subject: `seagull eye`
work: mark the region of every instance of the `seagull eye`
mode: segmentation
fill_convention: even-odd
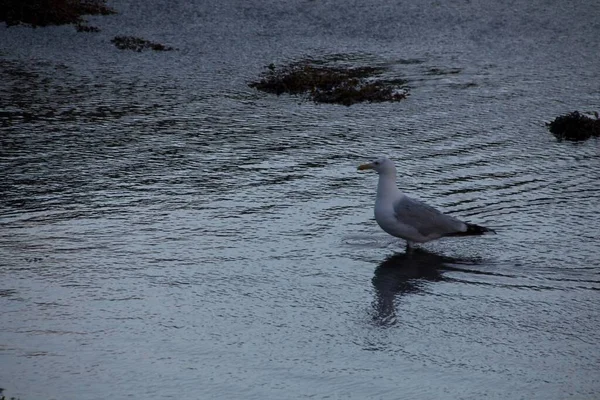
[[[375,165],[379,165],[380,164],[379,161],[375,161],[374,163]]]

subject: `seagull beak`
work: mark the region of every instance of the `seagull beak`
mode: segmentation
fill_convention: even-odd
[[[364,170],[373,169],[373,165],[369,163],[370,164],[363,164],[358,167],[358,170]]]

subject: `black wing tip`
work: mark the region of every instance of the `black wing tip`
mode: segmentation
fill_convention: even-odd
[[[496,234],[497,232],[493,229],[481,226],[474,224],[467,223],[467,231],[462,234],[467,235],[475,235],[492,234]]]

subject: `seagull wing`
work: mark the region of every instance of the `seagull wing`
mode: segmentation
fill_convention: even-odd
[[[426,237],[432,236],[439,237],[451,234],[465,232],[467,229],[467,224],[451,216],[442,213],[436,209],[424,203],[406,196],[401,196],[403,197],[394,202],[394,210],[396,219],[399,223],[413,227],[422,235]]]

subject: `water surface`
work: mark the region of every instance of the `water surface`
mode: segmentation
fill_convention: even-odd
[[[598,397],[600,250],[597,233],[600,222],[600,148],[597,139],[578,144],[556,142],[543,124],[565,112],[598,110],[600,27],[596,3],[565,4],[549,1],[404,2],[232,1],[217,2],[151,1],[142,6],[122,0],[111,3],[121,14],[89,19],[103,31],[97,34],[76,33],[72,27],[0,27],[1,162],[0,233],[0,385],[21,399],[171,398],[496,399],[592,399]],[[390,76],[409,80],[410,98],[394,104],[317,105],[298,97],[264,95],[246,86],[269,64],[330,55],[361,65],[388,65]],[[404,243],[381,232],[372,216],[377,175],[356,172],[357,165],[383,154],[396,160],[400,188],[460,218],[497,229],[498,236],[442,240],[424,245],[410,258],[403,253]],[[127,33],[179,48],[177,52],[122,52],[110,44],[110,37]]]

